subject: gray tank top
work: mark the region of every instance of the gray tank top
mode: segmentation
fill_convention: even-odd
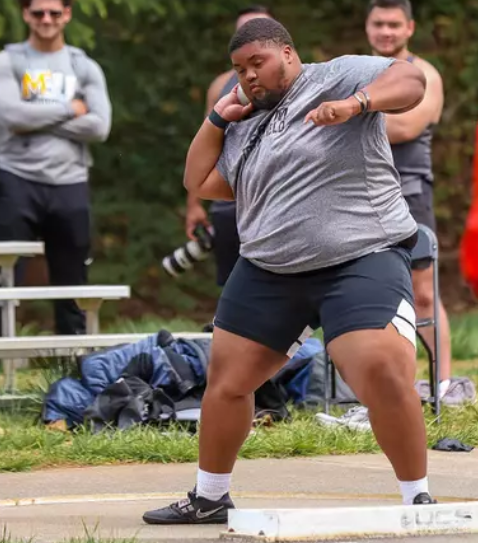
[[[409,196],[422,193],[422,185],[423,181],[433,183],[432,158],[432,152],[431,152],[433,133],[433,125],[429,125],[416,139],[398,144],[391,145],[392,152],[395,166],[400,175],[401,180],[402,192],[404,196]],[[413,63],[414,56],[409,56],[407,60]]]
[[[236,208],[236,201],[226,201],[216,200],[211,203],[210,207],[210,211],[213,212],[230,211]],[[222,89],[219,96],[219,99],[228,94],[239,82],[236,72],[235,71]]]
[[[234,72],[228,81],[224,86],[220,93],[219,98],[219,99],[231,92],[235,85],[239,83],[238,77],[236,72]]]

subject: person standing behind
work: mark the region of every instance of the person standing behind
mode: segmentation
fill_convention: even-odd
[[[219,286],[224,286],[238,259],[240,245],[236,221],[236,204],[232,201],[214,201],[209,208],[211,221],[209,221],[208,214],[200,199],[189,193],[187,199],[186,226],[186,234],[190,239],[194,239],[194,230],[199,225],[207,227],[212,223],[215,232],[214,249],[216,264],[216,281]],[[211,84],[207,92],[206,109],[206,117],[210,113],[218,100],[229,93],[239,81],[235,70],[231,69],[217,76]],[[236,30],[249,21],[258,18],[273,18],[271,11],[265,6],[255,4],[240,10],[237,15],[236,24]]]
[[[372,0],[369,4],[366,25],[366,33],[374,54],[408,61],[422,70],[426,76],[427,87],[424,99],[417,107],[408,112],[397,115],[386,115],[387,134],[391,145],[395,166],[400,175],[402,191],[412,214],[417,223],[426,225],[436,232],[436,224],[433,207],[432,136],[433,128],[439,121],[443,110],[444,98],[442,78],[436,69],[428,62],[410,52],[408,48],[409,39],[414,35],[415,27],[410,0]],[[412,274],[417,318],[430,318],[433,314],[433,269],[430,264],[427,268],[414,268]],[[440,394],[443,398],[450,385],[451,371],[451,346],[449,320],[441,299],[439,305],[441,362]],[[420,332],[433,352],[433,330],[429,326]]]
[[[23,17],[30,30],[27,42],[7,45],[0,55],[0,212],[0,241],[43,239],[45,246],[45,254],[48,265],[50,284],[56,286],[81,285],[87,283],[87,261],[90,249],[90,208],[88,180],[90,167],[92,163],[88,148],[90,142],[107,140],[111,125],[111,106],[104,75],[100,67],[81,50],[65,44],[64,31],[72,16],[72,0],[22,0]],[[85,317],[73,300],[54,301],[56,332],[60,334],[80,334],[85,332]]]

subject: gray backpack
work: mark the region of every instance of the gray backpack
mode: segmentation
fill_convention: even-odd
[[[5,49],[9,55],[13,71],[18,81],[21,82],[24,75],[28,68],[28,51],[26,42],[20,42],[22,43],[6,44]],[[77,78],[80,89],[84,89],[88,82],[88,57],[84,51],[78,48],[68,45],[66,47],[70,56],[72,68]]]

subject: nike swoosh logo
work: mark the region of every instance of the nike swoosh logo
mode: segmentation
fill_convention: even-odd
[[[199,508],[196,513],[196,517],[199,519],[203,519],[207,518],[224,509],[224,506],[220,506],[220,507],[215,509],[203,512]]]

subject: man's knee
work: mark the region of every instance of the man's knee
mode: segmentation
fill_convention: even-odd
[[[225,399],[232,400],[249,396],[254,393],[255,387],[247,377],[239,375],[235,372],[225,370],[217,371],[216,372],[213,367],[209,369],[208,374],[207,386],[208,394]]]
[[[388,384],[394,385],[403,381],[404,374],[401,370],[402,362],[401,357],[397,351],[390,349],[370,355],[370,361],[366,366],[365,372],[367,376],[366,380],[373,388],[382,387]]]
[[[364,403],[369,406],[372,406],[376,403],[382,403],[384,400],[397,403],[401,402],[404,398],[404,391],[411,388],[413,385],[408,376],[408,372],[404,371],[403,360],[390,354],[377,354],[368,364],[364,373],[364,382],[363,389]]]
[[[414,293],[415,301],[415,305],[418,310],[428,310],[432,311],[434,304],[434,297],[433,288],[420,288]]]
[[[260,345],[254,345],[248,340],[241,339],[237,342],[234,338],[228,343],[227,338],[233,334],[226,334],[226,341],[224,341],[224,331],[216,329],[215,334],[221,335],[220,341],[217,337],[213,340],[218,342],[213,346],[211,360],[208,368],[207,383],[208,393],[230,399],[247,397],[251,395],[280,369],[286,361],[286,357]]]
[[[418,311],[422,310],[433,310],[434,298],[432,267],[426,270],[413,271],[413,284],[415,304]]]
[[[363,404],[370,406],[377,402],[381,402],[385,399],[392,401],[400,401],[404,394],[404,390],[413,388],[416,367],[414,354],[415,350],[413,345],[395,331],[387,330],[388,340],[373,341],[371,336],[370,347],[363,347],[357,351],[354,360],[345,360],[339,367],[341,374]]]

